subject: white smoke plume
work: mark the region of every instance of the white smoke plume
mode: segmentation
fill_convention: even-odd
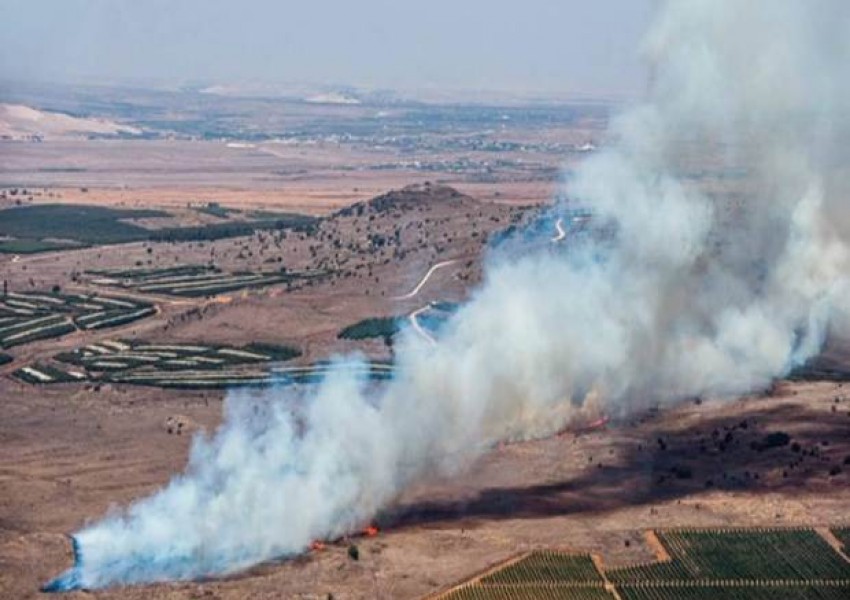
[[[847,273],[850,212],[845,208],[848,181],[845,159],[850,121],[850,3],[842,1],[738,0],[684,0],[662,4],[645,46],[654,78],[646,101],[613,121],[605,147],[582,164],[569,180],[568,194],[591,212],[593,233],[573,242],[490,262],[484,284],[447,325],[435,346],[408,334],[398,343],[396,379],[378,388],[343,369],[303,397],[288,389],[272,390],[259,400],[235,391],[228,396],[224,424],[212,436],[195,439],[187,469],[159,492],[74,534],[78,564],[48,587],[55,589],[186,579],[232,572],[271,558],[302,553],[313,540],[333,538],[360,528],[413,481],[426,475],[454,473],[500,440],[550,435],[591,405],[616,416],[646,405],[701,395],[727,396],[762,388],[820,349]]]

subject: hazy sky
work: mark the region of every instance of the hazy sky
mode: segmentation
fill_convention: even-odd
[[[654,0],[104,0],[0,0],[0,78],[78,81],[113,78],[213,82],[269,81],[355,84],[374,87],[510,90],[535,90],[565,93],[628,93],[642,90],[644,77],[637,54],[641,35],[648,21]]]

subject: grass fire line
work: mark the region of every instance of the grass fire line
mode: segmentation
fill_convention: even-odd
[[[827,329],[846,308],[850,229],[840,165],[850,122],[843,118],[850,79],[850,45],[844,44],[850,4],[792,2],[744,3],[726,0],[663,3],[645,42],[654,77],[647,100],[612,120],[609,142],[570,173],[569,192],[591,215],[588,234],[552,245],[548,229],[537,250],[501,251],[489,261],[483,286],[443,325],[437,345],[405,330],[395,346],[397,371],[386,384],[369,383],[359,357],[341,358],[320,384],[302,389],[272,388],[253,396],[237,389],[228,393],[219,430],[194,438],[186,470],[159,491],[74,533],[75,564],[44,588],[53,591],[227,575],[273,558],[300,555],[317,540],[335,539],[361,530],[413,483],[429,476],[458,474],[477,457],[502,441],[546,437],[592,412],[619,417],[652,404],[668,404],[694,397],[730,397],[765,387],[820,350]],[[729,196],[702,189],[683,164],[695,148],[716,147],[724,170],[747,173],[746,194]]]

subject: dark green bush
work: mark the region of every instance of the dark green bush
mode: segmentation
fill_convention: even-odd
[[[357,561],[359,560],[359,549],[357,545],[353,544],[348,547],[348,555],[352,560]]]
[[[355,340],[385,337],[391,337],[399,332],[400,328],[398,317],[380,317],[378,318],[368,318],[347,327],[339,332],[338,338]]]

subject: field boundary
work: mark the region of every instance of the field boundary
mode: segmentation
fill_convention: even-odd
[[[841,540],[836,537],[832,530],[835,529],[841,529],[841,527],[829,528],[831,527],[817,527],[813,529],[824,539],[825,539],[828,544],[841,556],[843,557],[845,561],[850,562],[850,557],[845,551],[845,547]]]
[[[669,562],[673,560],[667,549],[658,537],[655,530],[648,530],[644,532],[644,540],[656,556],[656,562]]]
[[[441,589],[425,596],[420,600],[440,600],[458,588],[468,585],[472,585],[479,582],[482,578],[518,562],[532,554],[533,550],[528,550],[510,556],[500,561],[487,566],[471,575],[456,581]]]

